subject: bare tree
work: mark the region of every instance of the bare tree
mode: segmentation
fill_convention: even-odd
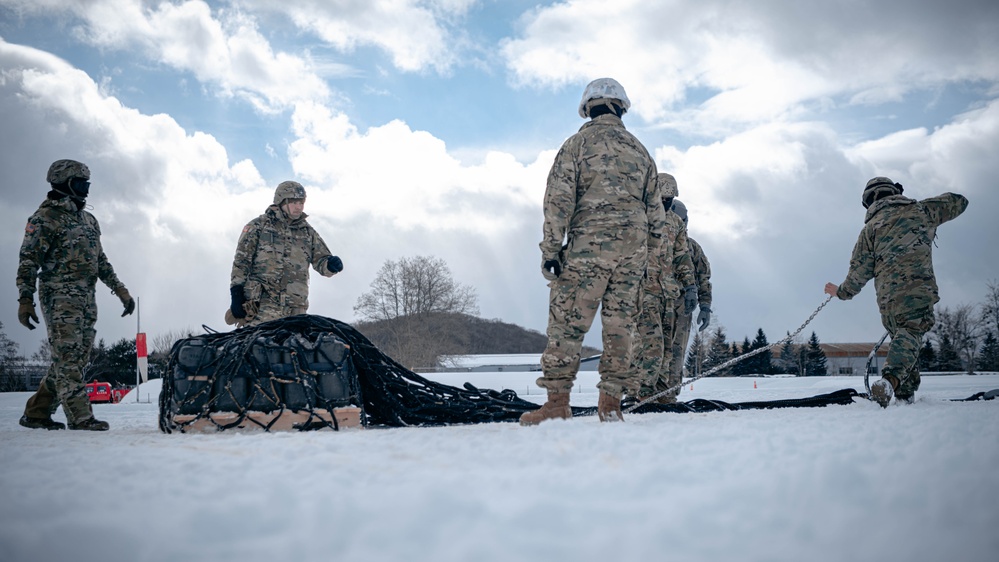
[[[189,328],[182,330],[172,330],[162,333],[156,335],[151,338],[152,349],[148,350],[150,355],[155,354],[165,356],[169,355],[173,345],[177,341],[194,335],[193,330]]]
[[[47,338],[42,340],[37,351],[31,356],[31,360],[50,363],[52,361],[51,346]]]
[[[21,391],[26,390],[22,369],[23,363],[23,358],[18,355],[19,344],[9,339],[3,329],[3,323],[0,321],[0,392],[17,391]]]
[[[363,321],[357,326],[387,354],[400,363],[412,369],[440,367],[443,357],[454,354],[459,347],[464,317],[478,314],[477,299],[474,290],[455,281],[446,263],[442,259],[428,256],[417,256],[384,263],[368,291],[360,296],[353,310]]]
[[[947,306],[936,312],[936,323],[932,330],[934,337],[937,341],[938,347],[945,337],[957,352],[964,367],[969,373],[973,373],[975,368],[981,324],[981,315],[976,314],[974,305],[961,305],[952,311]]]
[[[389,320],[407,316],[422,316],[438,313],[478,314],[477,298],[473,288],[457,283],[453,278],[449,268],[444,260],[430,256],[418,256],[410,258],[401,258],[398,262],[389,260],[384,263],[371,286],[371,290],[361,295],[353,309],[362,319],[369,321]]]

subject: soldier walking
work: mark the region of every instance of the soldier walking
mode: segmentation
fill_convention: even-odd
[[[90,171],[83,163],[66,159],[53,162],[46,175],[51,188],[46,199],[28,220],[20,253],[16,280],[19,293],[18,319],[22,325],[33,330],[38,321],[33,298],[37,286],[53,362],[35,394],[28,399],[20,425],[31,428],[64,429],[65,425],[52,419],[52,415],[61,403],[71,430],[109,430],[109,424],[94,417],[83,379],[83,369],[89,359],[96,333],[94,328],[97,318],[95,295],[97,279],[107,285],[124,305],[123,317],[134,312],[135,303],[125,286],[116,275],[102,248],[100,227],[96,218],[84,209],[90,186]]]
[[[272,204],[258,217],[249,222],[244,228],[238,242],[231,272],[230,308],[226,315],[227,323],[243,327],[307,312],[309,304],[309,265],[325,277],[331,277],[344,269],[340,258],[332,255],[324,241],[308,222],[304,210],[306,191],[300,183],[293,181],[283,181],[277,186]]]
[[[677,301],[675,310],[676,320],[671,343],[671,362],[669,367],[668,388],[676,388],[669,401],[674,402],[680,393],[682,385],[683,369],[692,323],[692,310],[687,310],[683,303]],[[699,244],[690,236],[688,231],[687,240],[693,267],[699,311],[697,318],[699,332],[705,330],[710,323],[712,296],[711,273],[710,264]],[[688,223],[687,207],[678,199],[674,199],[672,209],[674,214],[681,219],[686,227]]]
[[[678,313],[688,314],[696,304],[693,263],[690,256],[686,229],[682,220],[670,210],[677,192],[677,182],[671,174],[659,173],[658,180],[666,220],[660,254],[648,258],[658,263],[643,284],[643,300],[633,345],[633,365],[637,376],[630,391],[632,397],[640,401],[669,388],[668,381],[673,355],[672,343]],[[659,398],[656,402],[665,403],[675,402],[675,396],[668,394]]]
[[[665,218],[653,160],[642,143],[625,129],[621,117],[631,106],[623,87],[614,79],[600,78],[587,85],[578,108],[579,116],[591,119],[563,143],[549,173],[544,201],[543,239],[539,245],[542,253],[542,274],[549,280],[550,294],[547,347],[541,358],[543,375],[536,383],[547,390],[547,402],[538,410],[521,415],[520,423],[531,426],[546,420],[571,417],[570,393],[578,370],[582,343],[599,307],[601,311],[603,352],[598,369],[600,374],[598,412],[601,421],[622,421],[620,398],[635,376],[631,364],[633,332],[640,307],[640,286],[647,268],[652,269],[648,256],[659,254]]]
[[[932,262],[932,246],[938,226],[957,217],[967,208],[968,200],[962,195],[948,193],[919,201],[904,197],[902,185],[886,177],[874,177],[867,183],[862,196],[862,205],[867,209],[864,226],[854,247],[848,273],[842,284],[826,283],[825,293],[847,301],[857,294],[870,279],[875,279],[875,290],[883,324],[891,337],[882,377],[871,386],[872,398],[886,408],[893,396],[900,401],[911,403],[919,386],[918,355],[923,336],[934,324],[933,306],[940,300]]]

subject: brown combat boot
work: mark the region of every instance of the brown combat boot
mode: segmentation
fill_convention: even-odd
[[[520,418],[520,424],[524,426],[530,426],[539,424],[544,421],[554,419],[570,419],[573,415],[569,404],[570,400],[570,393],[554,393],[549,390],[547,402],[537,410],[524,413]]]
[[[597,410],[598,416],[601,422],[612,422],[623,421],[623,415],[621,409],[621,399],[604,392],[602,390],[599,395]]]

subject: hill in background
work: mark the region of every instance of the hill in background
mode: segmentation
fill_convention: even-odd
[[[496,319],[488,320],[465,314],[430,314],[426,315],[401,317],[390,320],[357,323],[353,326],[371,340],[378,348],[401,364],[411,369],[422,369],[438,366],[440,356],[460,355],[542,353],[547,345],[547,336],[542,333]],[[582,353],[583,357],[599,354],[600,349],[584,346]]]

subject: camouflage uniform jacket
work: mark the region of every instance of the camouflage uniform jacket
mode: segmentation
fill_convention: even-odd
[[[662,206],[655,163],[641,142],[626,130],[620,118],[614,115],[601,115],[584,124],[577,133],[567,139],[556,156],[548,177],[544,203],[543,239],[539,245],[545,259],[555,258],[563,247],[563,239],[577,232],[601,232],[625,229],[640,229],[649,233],[649,256],[658,254],[665,221],[665,212]]]
[[[932,264],[932,245],[938,225],[958,217],[967,208],[968,200],[961,195],[946,193],[940,196],[918,201],[897,194],[878,200],[867,210],[864,227],[853,250],[849,272],[837,292],[839,299],[849,299],[858,294],[868,280],[874,278],[878,303],[881,311],[890,310],[893,300],[908,309],[930,308],[940,300]]]
[[[692,238],[688,236],[688,241],[698,292],[698,299],[699,305],[710,308],[712,301],[712,285],[710,280],[711,274],[710,264],[703,251],[702,247]]]
[[[93,294],[98,279],[114,291],[124,287],[103,251],[100,239],[101,233],[97,219],[89,212],[79,209],[70,198],[46,199],[28,220],[25,230],[25,236],[20,250],[16,281],[20,297],[33,297],[38,282],[43,289],[66,294]]]
[[[249,222],[244,228],[238,242],[231,273],[231,286],[243,285],[247,300],[253,302],[266,298],[287,308],[308,308],[309,264],[323,276],[330,277],[335,274],[328,269],[328,259],[332,254],[323,240],[307,221],[304,212],[298,219],[292,220],[276,205],[271,205],[263,214]]]
[[[657,287],[661,289],[666,299],[675,299],[679,298],[682,288],[695,284],[694,267],[689,250],[688,239],[685,225],[678,215],[672,212],[668,212],[666,218],[666,227],[664,231],[664,238],[659,257],[659,271],[658,284],[654,273],[655,269],[650,268],[650,278],[652,282],[645,286],[647,290],[655,291]]]

